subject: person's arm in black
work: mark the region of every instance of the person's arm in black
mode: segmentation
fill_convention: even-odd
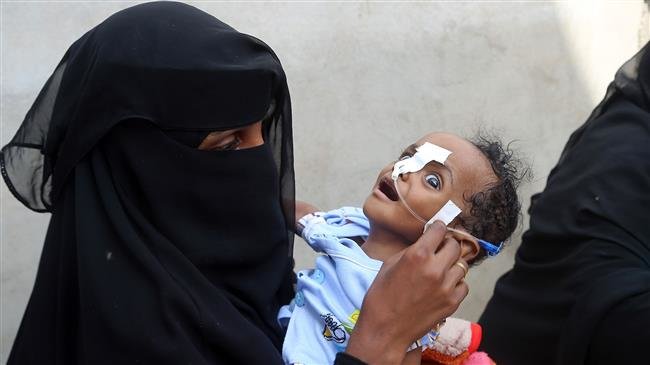
[[[615,306],[603,319],[592,336],[587,361],[584,363],[590,365],[631,364],[650,363],[650,355],[646,352],[650,343],[650,292],[646,292],[640,295],[629,298]]]

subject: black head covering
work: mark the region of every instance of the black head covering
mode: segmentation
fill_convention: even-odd
[[[622,364],[647,362],[644,345],[650,344],[650,200],[650,45],[646,45],[641,51],[620,68],[605,97],[582,126],[572,134],[555,168],[551,171],[544,191],[533,197],[530,212],[530,226],[517,253],[514,268],[498,280],[494,294],[480,320],[484,330],[483,348],[500,364]]]
[[[9,364],[279,364],[282,333],[275,320],[278,308],[291,298],[291,252],[294,197],[290,100],[285,76],[278,58],[265,43],[237,31],[208,14],[182,3],[163,2],[143,4],[118,12],[80,38],[71,46],[42,90],[13,140],[1,150],[2,174],[14,195],[32,210],[53,212],[44,247],[35,286],[9,359]],[[194,148],[207,133],[247,125],[263,119],[265,144],[241,151],[202,151]]]

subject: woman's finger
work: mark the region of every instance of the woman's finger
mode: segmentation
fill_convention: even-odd
[[[458,308],[469,292],[469,288],[466,282],[462,279],[452,284],[453,289],[448,293],[448,297],[450,305],[448,306],[443,318],[449,317],[455,313]]]
[[[437,221],[430,225],[429,227],[415,243],[411,247],[416,250],[422,250],[428,253],[435,253],[438,249],[447,231],[446,226],[441,221]]]
[[[469,288],[466,282],[462,280],[457,283],[457,284],[452,294],[452,300],[456,301],[459,305],[465,298],[468,294],[469,292]]]
[[[460,243],[451,236],[449,236],[443,239],[443,243],[441,244],[439,249],[435,256],[434,260],[436,260],[436,265],[443,268],[447,271],[451,269],[454,264],[460,259],[461,255],[461,250]]]
[[[446,278],[447,282],[454,285],[454,286],[458,286],[459,283],[463,281],[467,274],[468,270],[468,265],[464,259],[460,258],[449,268]]]

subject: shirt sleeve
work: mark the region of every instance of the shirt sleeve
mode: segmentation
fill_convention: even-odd
[[[605,316],[593,335],[589,350],[588,361],[584,364],[595,365],[628,364],[650,363],[650,355],[647,351],[650,340],[650,292],[645,293],[627,299],[616,306]]]
[[[366,363],[350,355],[343,352],[338,352],[335,359],[334,365],[367,365]]]
[[[367,219],[360,208],[344,207],[327,212],[315,212],[304,217],[299,220],[300,224],[304,227],[301,234],[304,240],[317,252],[325,252],[323,253],[345,251],[345,245],[355,245],[357,244],[344,238],[353,237],[361,237],[365,239],[369,232],[369,224]]]

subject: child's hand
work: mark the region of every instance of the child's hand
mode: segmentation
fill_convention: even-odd
[[[295,232],[299,234],[301,233],[303,227],[298,223],[299,219],[311,213],[319,211],[318,208],[306,202],[297,200],[295,202]]]

